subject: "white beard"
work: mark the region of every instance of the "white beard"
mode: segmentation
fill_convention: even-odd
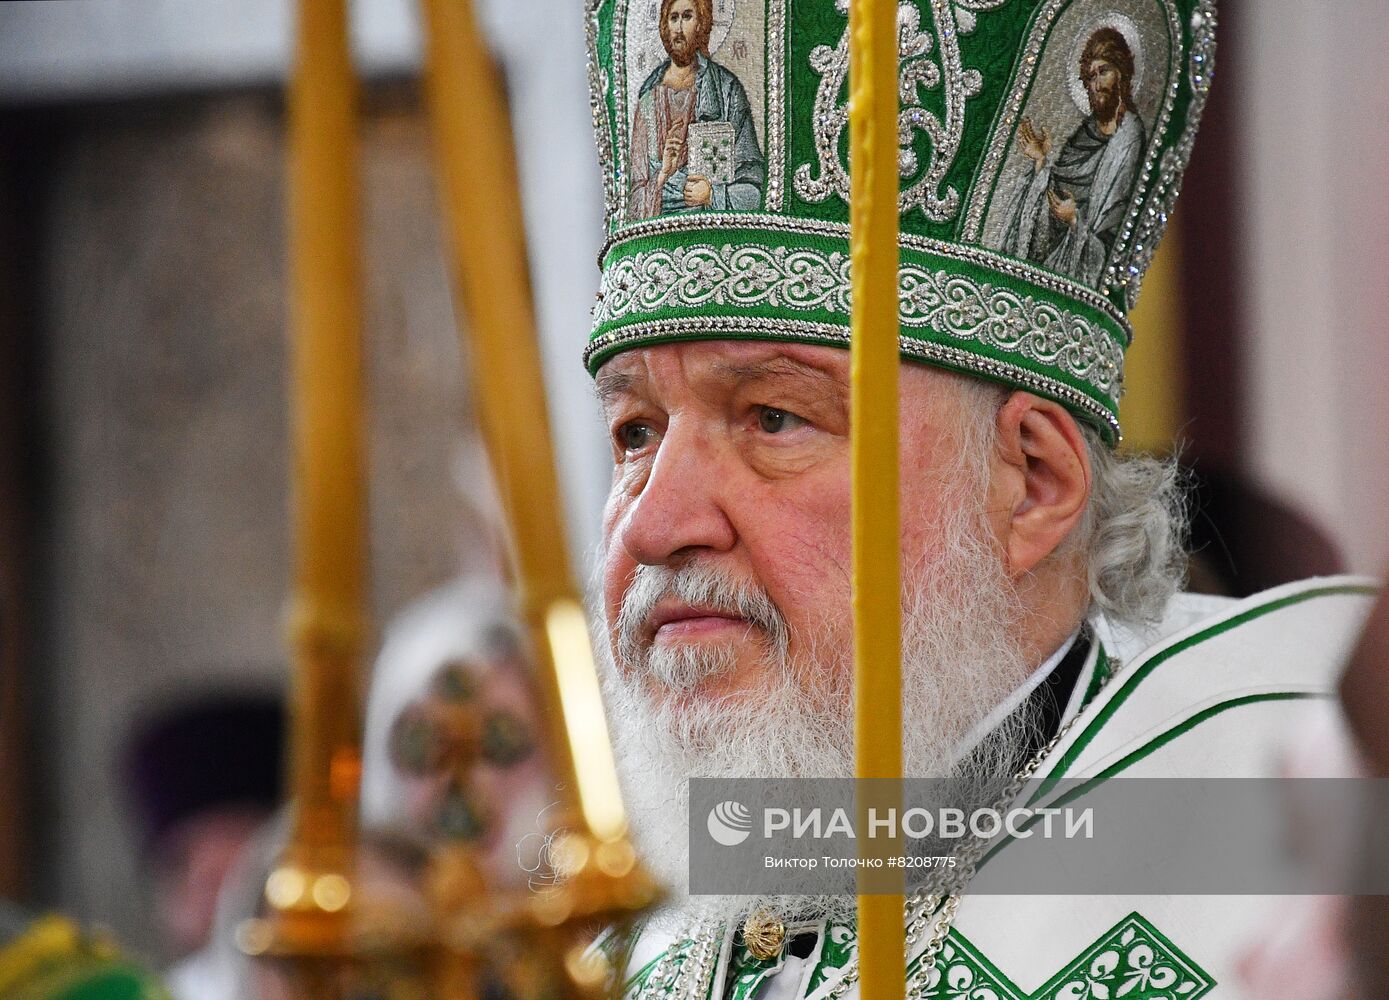
[[[751,699],[652,698],[643,681],[649,676],[667,690],[689,692],[702,680],[728,673],[736,662],[731,649],[638,647],[623,627],[646,616],[627,612],[671,592],[688,601],[718,602],[758,623],[766,616],[765,595],[738,594],[714,567],[689,565],[678,570],[643,565],[628,591],[618,625],[618,654],[628,669],[618,671],[607,641],[596,641],[621,777],[641,857],[674,896],[672,917],[735,921],[755,909],[769,909],[788,920],[852,919],[855,904],[852,896],[688,896],[688,778],[805,777],[852,778],[854,769],[850,652],[812,639],[797,658],[787,655],[785,625],[759,628],[773,682]],[[1032,733],[1032,721],[1014,717],[987,735],[969,759],[988,761],[986,773],[954,774],[963,736],[1020,685],[1033,667],[1020,651],[1021,602],[983,530],[980,493],[970,488],[945,521],[940,549],[904,574],[903,657],[904,773],[909,777],[963,777],[970,790],[996,788],[1008,779]]]

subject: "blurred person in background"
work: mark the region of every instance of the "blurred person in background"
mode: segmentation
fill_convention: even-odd
[[[357,857],[356,914],[366,927],[423,928],[429,913],[421,892],[434,848],[458,843],[475,849],[481,873],[494,885],[517,888],[547,877],[543,815],[553,797],[543,755],[539,709],[506,589],[490,577],[455,580],[415,601],[390,623],[372,672],[365,723],[361,846]],[[268,811],[241,851],[229,854],[217,886],[208,878],[215,902],[197,911],[208,923],[204,946],[169,972],[169,986],[176,1000],[279,1000],[294,995],[281,967],[245,956],[240,938],[249,918],[265,915],[264,885],[285,843],[284,811],[267,823]],[[279,748],[278,737],[264,745]],[[208,903],[202,889],[196,901]]]
[[[156,710],[134,726],[125,754],[125,779],[138,829],[141,861],[149,871],[154,915],[166,958],[181,961],[171,974],[181,976],[200,963],[200,951],[209,943],[220,890],[239,855],[277,809],[282,793],[285,711],[281,695],[229,690],[204,693]]]
[[[541,869],[545,809],[556,800],[541,747],[544,736],[531,666],[525,655],[507,589],[492,579],[476,577],[456,580],[417,600],[390,624],[373,671],[365,726],[362,819],[367,830],[395,830],[428,842],[459,842],[476,848],[484,874],[501,885],[522,885]]]
[[[105,933],[89,933],[58,913],[49,913],[36,918],[11,901],[0,898],[0,996],[8,1000],[168,1000],[168,994],[153,973],[123,954],[118,945]],[[7,656],[0,649],[0,670],[6,669]],[[8,722],[0,716],[0,727]]]

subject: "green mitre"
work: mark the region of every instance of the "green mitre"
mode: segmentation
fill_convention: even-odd
[[[152,975],[120,954],[112,944],[104,939],[83,934],[70,922],[56,915],[36,919],[9,941],[0,940],[0,995],[7,1000],[170,1000],[169,995]]]
[[[1055,399],[1117,441],[1124,354],[1133,336],[1127,318],[1174,203],[1209,87],[1214,54],[1215,0],[903,0],[899,3],[901,228],[900,305],[902,356],[994,380]],[[608,239],[601,253],[602,281],[585,361],[591,373],[622,349],[689,339],[784,340],[846,347],[849,340],[847,0],[589,0],[588,23],[593,108],[605,185]]]

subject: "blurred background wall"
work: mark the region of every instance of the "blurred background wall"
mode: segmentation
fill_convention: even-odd
[[[149,942],[129,821],[122,813],[115,760],[121,736],[143,710],[215,678],[277,685],[284,677],[280,622],[287,558],[282,92],[292,22],[288,0],[105,0],[101,2],[0,5],[0,640],[0,892],[108,923],[129,941]],[[1202,550],[1229,591],[1342,565],[1379,572],[1389,551],[1380,513],[1389,478],[1383,457],[1386,267],[1389,75],[1382,53],[1389,16],[1384,0],[1224,0],[1219,76],[1177,219],[1142,303],[1125,417],[1132,445],[1166,450],[1178,445],[1208,486]],[[484,482],[445,283],[428,146],[418,95],[419,26],[407,0],[364,0],[353,5],[358,60],[368,79],[361,139],[366,165],[375,613],[382,624],[412,598],[459,572],[491,566]],[[576,560],[592,550],[609,468],[588,381],[578,363],[594,289],[601,226],[578,0],[493,0],[483,11],[510,86],[549,393]]]
[[[293,8],[283,3],[123,3],[0,5],[0,122],[5,308],[0,314],[9,365],[0,377],[4,473],[5,653],[1,709],[0,892],[106,924],[135,945],[154,945],[118,757],[131,725],[159,707],[208,688],[282,686],[285,678],[281,617],[288,578],[283,98]],[[381,626],[413,599],[459,574],[496,572],[487,473],[476,436],[446,281],[429,141],[416,84],[419,38],[411,6],[385,1],[354,4],[354,44],[364,76],[363,128],[374,614]],[[594,287],[601,221],[578,8],[509,2],[487,12],[499,52],[530,51],[530,64],[508,66],[514,112],[523,124],[520,167],[534,242],[535,280],[577,558],[592,550],[607,473],[607,451],[579,359]],[[548,59],[535,59],[534,37],[547,38]]]
[[[1375,0],[1339,0],[1316,4],[1243,0],[1237,6],[1241,31],[1236,54],[1242,105],[1235,117],[1239,147],[1238,201],[1244,226],[1239,269],[1229,277],[1243,283],[1246,303],[1247,468],[1273,491],[1290,499],[1333,533],[1356,570],[1380,572],[1389,553],[1384,511],[1389,485],[1385,438],[1389,430],[1389,394],[1384,391],[1389,352],[1389,202],[1384,190],[1389,171],[1389,132],[1378,124],[1389,119],[1389,5]]]
[[[41,600],[46,667],[37,694],[53,740],[42,755],[43,844],[64,862],[44,878],[63,903],[128,928],[138,919],[137,875],[127,851],[113,851],[110,831],[122,828],[120,777],[112,757],[134,718],[209,684],[283,683],[280,619],[288,577],[286,409],[281,144],[275,107],[261,98],[222,98],[179,107],[79,116],[52,155],[36,271],[43,320],[41,421],[46,433]],[[425,141],[417,113],[375,106],[362,130],[365,165],[374,611],[379,622],[415,595],[489,561],[483,525],[459,487],[471,431],[439,247]]]

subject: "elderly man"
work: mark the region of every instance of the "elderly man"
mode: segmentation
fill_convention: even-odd
[[[1115,0],[1108,5],[1004,2],[906,3],[899,16],[903,105],[900,269],[904,759],[907,775],[964,777],[973,787],[1003,787],[1019,774],[1102,783],[1113,776],[1253,776],[1265,773],[1280,739],[1329,688],[1368,597],[1353,580],[1297,584],[1238,603],[1180,595],[1182,502],[1171,464],[1115,452],[1123,356],[1132,334],[1125,318],[1171,205],[1209,86],[1215,13],[1210,0]],[[850,587],[847,189],[842,137],[848,41],[844,2],[792,0],[739,4],[732,39],[769,53],[765,80],[744,82],[768,107],[768,187],[764,209],[645,220],[624,204],[625,92],[642,84],[623,70],[627,0],[593,0],[590,26],[600,156],[608,173],[609,231],[593,332],[586,354],[610,433],[615,466],[600,570],[611,716],[645,858],[678,890],[686,880],[686,780],[692,777],[843,777],[853,775]],[[1237,954],[1260,925],[1260,905],[1242,897],[970,895],[967,884],[944,899],[919,892],[908,899],[907,987],[911,997],[1229,997]],[[1005,165],[1025,116],[1067,101],[1075,52],[1113,23],[1169,87],[1150,91],[1155,126],[1141,153],[1148,166],[1125,204],[1096,289],[1026,260],[985,249],[985,235],[1006,224]],[[637,937],[624,983],[634,997],[841,1000],[858,989],[853,900],[837,896],[678,898]]]

